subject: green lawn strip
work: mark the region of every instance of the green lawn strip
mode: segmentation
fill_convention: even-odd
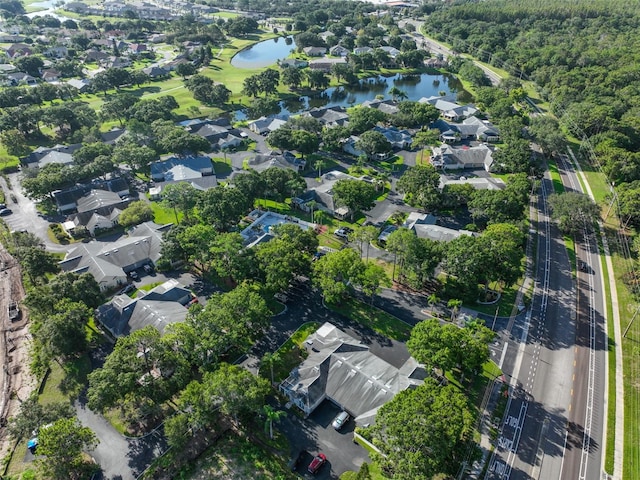
[[[58,402],[68,402],[79,394],[79,387],[83,387],[86,382],[86,377],[91,370],[91,364],[88,356],[84,355],[75,360],[69,361],[63,366],[56,362],[52,362],[49,373],[46,377],[42,390],[39,396],[40,402],[45,405]]]
[[[556,163],[552,160],[548,160],[548,166],[555,194],[556,193],[563,193],[565,190]]]
[[[286,480],[299,478],[286,467],[287,458],[279,456],[229,431],[221,437],[216,443],[200,456],[199,460],[182,470],[177,478],[185,480],[243,480],[251,478],[263,480]]]
[[[317,322],[307,322],[299,327],[277,351],[278,359],[274,361],[273,374],[274,381],[278,383],[287,378],[292,369],[301,363],[306,357],[306,352],[302,346],[307,337],[312,333],[321,325]],[[261,377],[271,380],[271,368],[265,367],[259,371]]]
[[[372,329],[376,332],[388,338],[404,342],[408,340],[412,327],[408,324],[393,316],[375,307],[366,304],[356,299],[350,299],[339,305],[331,304],[327,304],[328,308]]]
[[[150,207],[153,212],[154,216],[154,222],[158,224],[163,225],[171,223],[176,223],[176,217],[173,209],[169,208],[163,206],[160,202],[153,201],[149,203]],[[178,222],[182,219],[183,215],[181,212],[177,212],[178,214]]]
[[[289,214],[291,211],[291,205],[287,202],[278,202],[273,200],[265,199],[257,199],[254,201],[254,205],[256,208],[260,208],[264,210],[272,211],[283,214]]]
[[[215,173],[219,176],[223,175],[227,175],[232,172],[232,167],[228,164],[230,163],[225,162],[223,158],[214,158],[213,160]]]

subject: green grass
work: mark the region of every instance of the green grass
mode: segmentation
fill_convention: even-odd
[[[291,211],[291,206],[287,201],[283,202],[278,202],[273,200],[265,199],[256,199],[254,203],[255,207],[270,211],[274,211],[278,213],[285,214],[289,214]]]
[[[153,212],[154,216],[154,222],[161,225],[172,223],[177,223],[175,214],[172,208],[168,208],[163,206],[160,202],[153,201],[149,203],[150,207]],[[183,215],[181,212],[178,212],[178,222],[182,219]]]
[[[75,360],[70,361],[62,366],[56,362],[52,362],[49,374],[47,376],[41,393],[39,397],[40,402],[45,405],[58,402],[68,402],[73,399],[77,398],[82,388],[86,383],[86,378],[91,369],[89,356],[85,355]]]
[[[495,315],[496,307],[498,307],[498,316],[509,316],[511,315],[522,280],[521,278],[520,280],[502,291],[500,299],[496,304],[481,304],[477,303],[469,307],[489,315]]]
[[[562,193],[565,191],[556,163],[552,160],[548,160],[548,166],[554,189],[554,193]]]
[[[370,480],[388,480],[388,477],[384,476],[379,466],[373,462],[368,464],[369,468]],[[353,471],[348,471],[339,476],[340,480],[357,480],[357,472]],[[369,450],[369,447],[358,439],[354,440],[359,444],[365,449]]]
[[[339,305],[331,304],[327,304],[328,308],[372,329],[376,332],[388,338],[400,341],[407,341],[410,335],[412,327],[408,324],[393,316],[381,310],[355,299],[350,299]]]

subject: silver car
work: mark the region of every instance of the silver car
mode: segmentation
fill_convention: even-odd
[[[333,421],[332,425],[335,430],[339,430],[349,421],[350,417],[348,413],[344,411],[342,411],[337,415]]]

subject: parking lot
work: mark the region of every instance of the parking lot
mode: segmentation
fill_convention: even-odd
[[[280,428],[288,438],[295,451],[303,450],[307,451],[302,457],[296,472],[305,478],[330,479],[337,478],[346,471],[358,471],[363,462],[371,462],[367,450],[352,441],[355,424],[352,418],[339,432],[332,427],[332,421],[341,410],[331,402],[326,400],[306,419],[302,419],[291,411],[281,422]],[[314,455],[321,452],[327,456],[327,463],[314,475],[308,473],[307,468]]]

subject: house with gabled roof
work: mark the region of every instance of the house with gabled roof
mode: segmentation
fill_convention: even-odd
[[[419,100],[420,103],[429,103],[439,110],[444,119],[458,122],[474,115],[479,111],[473,104],[468,104],[463,106],[456,103],[452,97],[448,96],[433,96],[428,98],[424,97]]]
[[[347,60],[345,57],[341,57],[333,58],[325,57],[309,61],[309,67],[313,70],[319,70],[325,72],[330,72],[333,65],[342,64],[347,64]]]
[[[170,69],[160,66],[149,66],[151,67],[146,67],[142,69],[143,73],[147,74],[151,79],[155,79],[162,78],[166,77],[170,75]]]
[[[326,47],[309,46],[304,48],[303,47],[303,52],[307,55],[311,57],[321,57],[325,55],[327,51]]]
[[[204,156],[188,156],[184,157],[171,157],[167,159],[151,163],[151,177],[155,184],[152,194],[156,197],[159,197],[164,186],[175,183],[185,182],[190,184],[195,188],[199,190],[207,190],[217,186],[217,180],[211,158]]]
[[[379,409],[401,391],[419,386],[428,375],[427,370],[410,357],[400,366],[393,365],[373,353],[367,345],[328,322],[307,338],[304,344],[307,350],[308,356],[279,386],[280,391],[297,407],[307,415],[311,414],[326,398],[353,417],[358,426],[367,426],[373,424]]]
[[[162,236],[173,224],[159,225],[152,222],[146,222],[131,229],[128,235],[114,242],[101,242],[96,240],[86,243],[80,243],[71,249],[59,264],[62,271],[80,273],[90,273],[95,279],[102,291],[114,288],[127,283],[127,273],[150,263],[155,265],[160,258]]]
[[[394,127],[388,127],[376,126],[371,130],[381,133],[391,145],[396,150],[410,149],[412,142],[412,137],[408,130],[402,129],[398,129]]]
[[[174,279],[170,279],[147,292],[138,291],[138,297],[132,298],[124,294],[116,295],[111,301],[97,308],[95,317],[97,322],[101,325],[115,338],[128,335],[147,326],[151,325],[162,334],[167,325],[185,321],[188,312],[188,308],[195,297],[187,288]]]
[[[31,55],[33,54],[33,48],[29,45],[22,43],[14,43],[4,50],[8,58],[14,59],[20,57]]]
[[[263,116],[248,123],[248,128],[255,133],[263,135],[266,135],[280,128],[286,124],[286,119],[281,116]]]
[[[281,154],[272,151],[266,154],[257,154],[252,158],[248,159],[247,163],[252,168],[258,171],[262,171],[271,167],[275,167],[285,169],[291,169],[297,172],[304,170],[306,165],[306,161],[295,156],[292,152],[286,151]]]
[[[70,79],[65,82],[65,83],[71,87],[75,89],[80,93],[85,93],[89,90],[91,82],[87,79]]]
[[[122,177],[117,177],[106,180],[98,179],[88,184],[78,184],[71,188],[57,191],[53,193],[53,198],[56,203],[58,212],[63,214],[68,213],[77,209],[79,200],[93,190],[102,190],[114,193],[121,198],[127,197],[130,192],[128,182]]]
[[[324,126],[330,127],[339,126],[346,126],[348,123],[349,116],[344,107],[337,106],[333,107],[321,107],[313,108],[303,113],[302,116],[308,116],[316,119]]]
[[[473,169],[483,169],[490,171],[493,161],[493,148],[485,144],[471,147],[465,146],[457,148],[447,144],[443,144],[439,147],[434,147],[432,150],[431,162],[434,167],[446,170]]]
[[[332,47],[329,50],[330,55],[335,56],[346,57],[351,52],[347,48],[341,45],[336,45]]]
[[[29,74],[22,72],[13,72],[15,73],[10,73],[5,76],[5,82],[10,86],[25,85],[29,86],[33,86],[37,85],[37,79]]]

